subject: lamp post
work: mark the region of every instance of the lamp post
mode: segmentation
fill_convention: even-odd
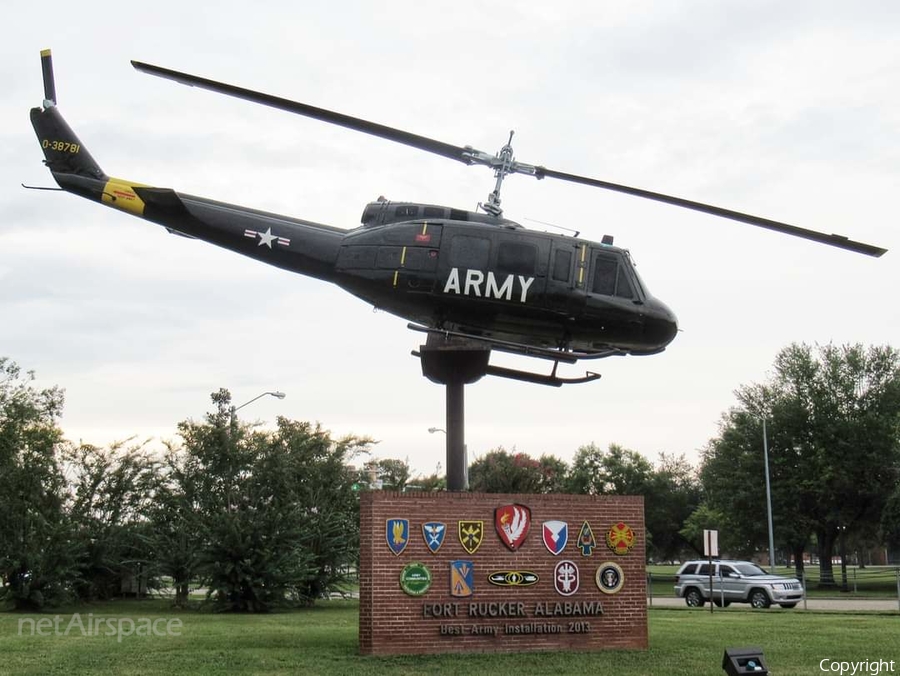
[[[234,425],[235,421],[235,415],[238,410],[245,407],[263,397],[268,396],[272,396],[278,399],[284,399],[287,395],[280,391],[268,391],[261,394],[238,406],[232,406],[230,412],[231,424]]]
[[[454,481],[461,481],[459,487],[453,490],[468,490],[468,472],[467,445],[463,443],[462,469],[461,467],[462,476],[454,477]],[[452,462],[451,453],[448,445],[447,454],[447,461],[448,473],[447,480],[449,488],[451,481],[449,474],[449,469],[457,464]],[[447,435],[446,429],[435,427],[429,427],[427,431],[431,434],[439,432],[443,433]]]
[[[764,460],[766,488],[767,508],[769,551],[769,558],[770,570],[774,575],[775,571],[774,544],[772,506],[768,451],[766,420],[763,416],[762,421],[764,449]]]
[[[840,541],[841,575],[842,581],[841,591],[845,592],[849,591],[847,576],[846,557],[846,535],[847,525],[840,525],[838,526]]]

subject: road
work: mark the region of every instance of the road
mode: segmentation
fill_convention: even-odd
[[[806,610],[825,611],[887,611],[900,612],[900,602],[896,599],[826,598],[808,598],[806,604]],[[674,597],[656,597],[647,600],[650,607],[685,607],[685,600]],[[792,610],[804,610],[804,605],[802,601]],[[735,604],[739,608],[749,608],[748,604]],[[786,611],[778,606],[772,606],[771,610]],[[703,607],[708,613],[708,606]]]

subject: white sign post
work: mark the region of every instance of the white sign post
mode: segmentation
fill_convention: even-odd
[[[708,557],[709,571],[709,590],[710,612],[712,613],[714,609],[713,596],[713,574],[712,557],[719,557],[718,538],[718,530],[704,530],[704,555]]]

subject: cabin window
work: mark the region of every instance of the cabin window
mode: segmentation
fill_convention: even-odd
[[[418,211],[418,206],[412,205],[400,205],[395,208],[395,217],[402,218],[416,218]]]
[[[566,282],[570,282],[572,261],[572,252],[565,250],[556,250],[554,256],[554,261],[552,273],[552,278],[557,281]]]
[[[450,266],[471,269],[487,269],[490,255],[490,240],[486,238],[463,235],[457,235],[452,238],[450,248]]]
[[[498,247],[497,270],[501,273],[534,276],[537,256],[536,247],[532,244],[510,241],[500,242]]]
[[[423,217],[427,219],[438,218],[444,218],[445,213],[445,209],[441,207],[425,206],[423,209]]]

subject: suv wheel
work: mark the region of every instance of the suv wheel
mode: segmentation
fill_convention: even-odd
[[[689,588],[685,593],[684,597],[687,606],[692,607],[702,607],[705,603],[705,601],[697,588]]]
[[[751,606],[758,609],[765,609],[769,607],[771,603],[767,593],[761,589],[754,589],[751,593],[749,599]]]

